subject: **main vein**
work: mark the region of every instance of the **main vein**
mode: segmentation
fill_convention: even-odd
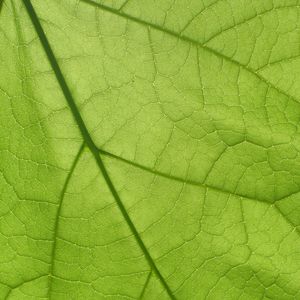
[[[156,274],[171,299],[176,299],[167,283],[157,267],[140,236],[117,192],[109,176],[98,150],[91,137],[84,122],[76,105],[71,92],[67,84],[53,52],[43,29],[40,23],[37,15],[30,1],[31,0],[22,0],[25,6],[34,27],[53,70],[75,120],[80,130],[84,140],[93,155],[98,166],[101,171],[104,178],[121,212],[144,255],[150,267]]]

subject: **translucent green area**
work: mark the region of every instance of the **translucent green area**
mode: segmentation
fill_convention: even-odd
[[[0,299],[74,299],[213,300],[300,299],[300,27],[300,1],[292,0],[93,0],[0,0]]]

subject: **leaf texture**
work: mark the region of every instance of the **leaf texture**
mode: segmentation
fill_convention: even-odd
[[[300,83],[299,78],[300,56],[300,2],[296,0],[214,0],[210,1],[90,0],[5,0],[0,2],[0,153],[0,299],[279,299],[300,299],[300,127]]]

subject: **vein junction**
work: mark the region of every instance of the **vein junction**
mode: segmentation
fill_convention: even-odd
[[[129,215],[128,214],[125,207],[120,198],[112,181],[111,180],[104,164],[97,148],[93,141],[79,112],[72,95],[59,66],[51,47],[30,0],[22,0],[25,6],[30,18],[39,38],[59,84],[69,106],[75,120],[80,130],[84,140],[87,146],[93,155],[98,166],[101,171],[104,178],[122,214],[135,238],[137,243],[141,249],[151,269],[154,271],[171,299],[176,299],[167,283],[157,267],[146,247]]]

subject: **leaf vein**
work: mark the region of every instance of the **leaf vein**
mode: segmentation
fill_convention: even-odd
[[[139,24],[146,27],[154,29],[169,35],[177,38],[180,40],[193,44],[214,55],[219,58],[227,61],[245,70],[249,73],[252,74],[267,85],[275,90],[281,94],[284,95],[295,102],[300,103],[300,98],[299,100],[293,96],[283,90],[279,88],[269,81],[255,70],[248,66],[244,65],[237,61],[217,51],[194,39],[184,35],[179,34],[171,30],[135,17],[104,5],[99,3],[95,3],[94,1],[90,0],[80,0],[80,1],[99,8],[103,10],[111,13],[118,16]]]
[[[92,153],[106,183],[110,190],[112,195],[114,198],[119,209],[133,234],[149,265],[156,274],[171,299],[176,299],[164,278],[161,274],[145,245],[129,215],[114,186],[104,165],[98,150],[91,137],[76,105],[70,90],[67,84],[53,52],[51,48],[50,44],[40,23],[37,15],[32,5],[30,0],[23,0],[25,7],[34,27],[51,66],[68,104],[85,142]]]
[[[56,255],[56,251],[57,247],[56,248],[57,241],[57,237],[59,226],[59,219],[61,212],[63,202],[65,194],[71,178],[73,174],[79,160],[84,148],[84,143],[83,143],[80,148],[74,160],[63,187],[62,190],[58,208],[56,214],[54,226],[53,242],[51,254],[51,258],[49,276],[50,274],[49,280],[48,297],[51,298],[52,283],[53,279],[54,264]]]
[[[275,202],[282,200],[287,197],[278,199],[273,202],[268,201],[264,199],[259,199],[244,195],[234,192],[230,192],[219,188],[195,181],[183,179],[177,176],[173,176],[159,171],[157,171],[145,166],[123,158],[101,149],[97,149],[101,154],[118,160],[135,167],[145,171],[161,177],[187,184],[191,185],[205,188],[229,196],[231,195],[253,201],[258,201],[266,204],[275,208],[278,212],[287,222],[291,226],[296,230],[300,236],[300,229],[292,222],[287,218]]]

